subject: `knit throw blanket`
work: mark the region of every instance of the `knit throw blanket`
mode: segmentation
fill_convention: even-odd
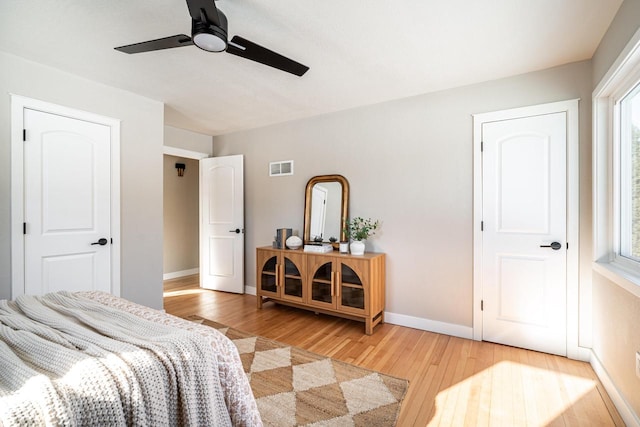
[[[149,321],[128,313],[67,292],[60,292],[39,297],[23,296],[14,301],[0,300],[0,425],[110,425],[162,426],[175,425],[227,426],[232,424],[221,390],[216,357],[207,339],[195,333]]]

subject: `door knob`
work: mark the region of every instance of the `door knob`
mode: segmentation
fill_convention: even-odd
[[[238,228],[234,229],[236,230],[230,230],[229,232],[238,234],[242,231]]]
[[[540,245],[541,248],[551,248],[554,250],[558,250],[563,246],[558,242],[553,242],[549,245]]]
[[[103,246],[107,244],[108,242],[109,241],[105,238],[101,238],[96,242],[90,244],[93,245],[99,245]]]

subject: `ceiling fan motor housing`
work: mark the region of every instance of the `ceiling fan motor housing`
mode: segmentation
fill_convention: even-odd
[[[227,49],[227,17],[220,11],[218,11],[220,26],[217,26],[204,21],[192,19],[192,38],[195,45],[201,49],[211,52],[221,52]]]

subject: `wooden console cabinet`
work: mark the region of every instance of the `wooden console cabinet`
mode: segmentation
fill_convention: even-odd
[[[371,335],[375,326],[384,321],[385,295],[385,255],[381,253],[368,253],[358,256],[334,252],[323,254],[306,252],[302,250],[274,249],[270,247],[261,247],[256,249],[257,271],[257,307],[262,308],[263,302],[270,301],[332,315],[344,317],[365,322],[365,333]]]

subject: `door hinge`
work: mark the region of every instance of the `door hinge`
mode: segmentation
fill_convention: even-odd
[[[23,222],[23,233],[24,235],[28,234],[26,232],[26,222]]]
[[[113,238],[110,238],[110,243],[113,244]]]
[[[481,231],[484,231],[484,221],[481,221]]]
[[[26,142],[26,129],[23,129],[23,142]]]
[[[566,247],[567,251],[569,248],[569,244],[570,243],[566,242]]]
[[[481,311],[485,310],[484,309],[484,303],[482,299],[481,301]]]
[[[480,146],[481,152],[485,151],[484,150],[484,144],[482,140]]]

